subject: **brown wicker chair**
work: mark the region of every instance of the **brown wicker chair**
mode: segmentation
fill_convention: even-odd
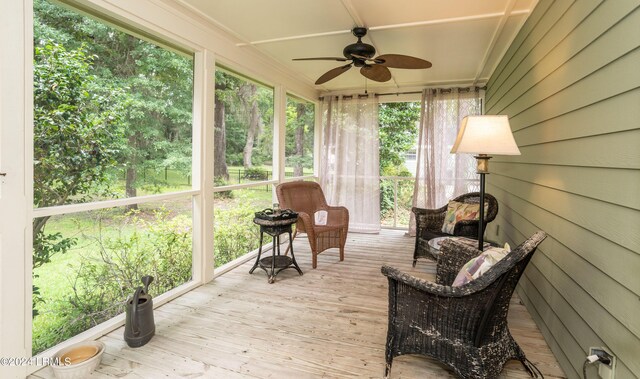
[[[422,354],[436,359],[448,366],[461,378],[485,379],[498,377],[508,359],[518,359],[532,376],[539,371],[526,358],[524,353],[511,336],[507,323],[507,316],[510,299],[517,283],[537,247],[547,237],[544,232],[539,231],[478,278],[460,287],[451,287],[452,283],[464,263],[481,252],[472,247],[452,240],[444,240],[438,260],[436,282],[428,282],[387,266],[382,266],[382,273],[389,278],[389,320],[386,347],[386,361],[385,378],[389,375],[394,357],[406,354]]]
[[[442,232],[442,228],[447,210],[447,205],[444,206],[436,209],[428,209],[413,207],[411,211],[415,214],[416,222],[416,239],[413,260],[414,268],[418,258],[427,258],[432,259],[432,254],[429,252],[428,241],[436,237],[449,236],[460,236],[478,239],[479,220],[465,220],[457,222],[454,229],[454,233],[450,235]],[[498,212],[498,203],[495,197],[485,192],[485,201],[488,205],[487,211],[484,218],[484,230],[488,223],[494,220]],[[453,201],[474,204],[479,204],[480,192],[474,192],[461,195],[453,199]]]
[[[293,238],[300,232],[307,234],[312,252],[312,267],[317,268],[317,255],[330,248],[340,248],[340,261],[344,261],[344,248],[348,232],[349,214],[347,208],[340,206],[328,206],[324,194],[318,183],[306,181],[295,181],[278,185],[276,189],[277,198],[282,209],[288,208],[297,212],[299,217]],[[327,210],[327,225],[315,225],[314,213],[320,210]]]

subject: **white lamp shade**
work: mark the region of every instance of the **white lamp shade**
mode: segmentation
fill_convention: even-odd
[[[515,142],[507,116],[503,115],[484,115],[480,116],[468,116],[463,119],[455,142],[450,153],[466,153],[496,155],[520,155],[520,152]]]

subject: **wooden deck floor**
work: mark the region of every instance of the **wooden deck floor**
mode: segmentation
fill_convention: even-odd
[[[379,268],[385,263],[426,278],[434,278],[435,265],[422,259],[415,269],[411,267],[413,240],[398,231],[383,230],[379,235],[349,234],[344,262],[338,262],[338,251],[330,250],[319,255],[318,269],[312,270],[309,248],[305,238],[298,238],[294,244],[297,259],[305,275],[299,277],[295,270],[286,270],[279,274],[275,284],[268,284],[265,273],[258,268],[251,276],[248,272],[253,262],[249,262],[155,310],[157,335],[144,347],[133,349],[127,347],[122,338],[123,327],[99,339],[108,345],[101,365],[91,377],[104,378],[329,378],[381,378],[384,366],[384,348],[387,325],[387,283]],[[547,378],[563,378],[564,374],[525,308],[514,298],[510,307],[509,322],[512,333],[531,361],[537,365]],[[392,378],[454,378],[447,369],[435,361],[420,356],[404,356],[394,359]],[[505,378],[528,378],[518,361],[507,363],[501,376]],[[32,378],[52,378],[53,374],[48,367],[34,374]]]

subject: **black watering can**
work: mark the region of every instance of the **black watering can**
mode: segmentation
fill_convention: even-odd
[[[144,276],[141,280],[144,285],[144,289],[139,286],[134,293],[133,297],[128,300],[126,304],[126,318],[124,334],[124,339],[129,347],[139,347],[144,345],[152,338],[155,333],[155,326],[153,314],[153,305],[152,298],[148,293],[148,286],[155,279],[151,276]]]

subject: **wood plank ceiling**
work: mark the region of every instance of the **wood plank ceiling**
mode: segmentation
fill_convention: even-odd
[[[383,88],[389,90],[412,87],[484,84],[535,5],[538,0],[451,0],[447,1],[437,0],[268,0],[177,0],[180,6],[196,12],[229,35],[239,48],[256,49],[274,60],[283,68],[311,86],[321,74],[346,63],[333,61],[292,61],[293,58],[316,57],[342,57],[342,49],[357,40],[350,32],[354,26],[365,26],[370,30],[363,40],[376,48],[377,54],[405,54],[425,59],[433,63],[433,68],[419,70],[391,69],[393,79],[384,83],[368,83],[369,87]],[[316,88],[322,91],[335,91],[364,88],[365,79],[355,68]]]

